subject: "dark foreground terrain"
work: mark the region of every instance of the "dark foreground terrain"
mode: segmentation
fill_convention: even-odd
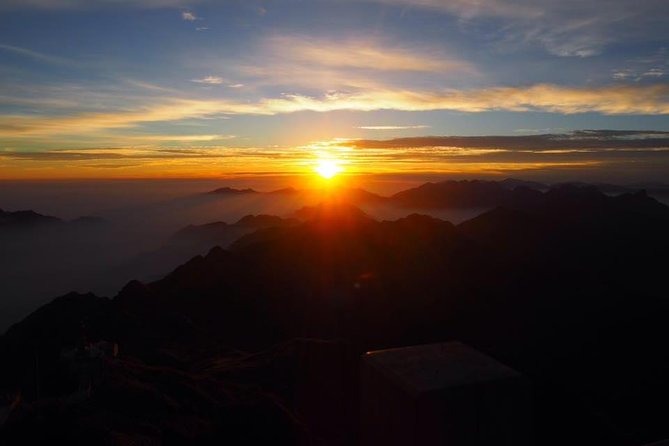
[[[375,221],[348,203],[332,201],[297,212],[291,224],[264,227],[239,239],[227,251],[215,246],[207,255],[196,257],[154,283],[131,282],[112,299],[86,294],[69,294],[54,300],[11,328],[0,340],[0,424],[0,443],[137,444],[355,444],[357,436],[358,355],[371,349],[454,340],[469,344],[526,375],[532,384],[534,440],[541,445],[588,444],[633,445],[669,437],[665,403],[669,397],[669,332],[666,275],[669,270],[669,208],[641,192],[610,197],[593,187],[566,185],[541,191],[519,185],[503,195],[503,205],[458,225],[416,214],[396,221]],[[434,193],[420,203],[431,206]]]

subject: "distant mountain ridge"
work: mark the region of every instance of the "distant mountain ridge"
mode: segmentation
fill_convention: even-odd
[[[238,195],[253,194],[260,193],[251,188],[243,189],[239,189],[228,187],[223,187],[216,189],[207,193],[213,195],[217,194],[222,195]]]
[[[447,180],[439,182],[430,182],[398,192],[390,196],[384,196],[370,192],[360,188],[334,188],[325,192],[320,192],[306,189],[302,190],[291,187],[270,192],[260,192],[250,189],[235,189],[228,187],[216,189],[208,194],[228,196],[239,196],[249,194],[262,194],[266,195],[279,194],[296,195],[321,194],[325,196],[355,205],[372,204],[389,204],[407,208],[432,209],[491,208],[497,206],[517,205],[525,200],[532,199],[532,191],[542,192],[567,185],[582,187],[594,186],[604,193],[616,195],[646,190],[653,196],[669,197],[669,185],[656,184],[624,186],[599,183],[588,183],[570,182],[549,184],[512,178],[501,180]]]
[[[32,210],[10,211],[6,211],[0,208],[0,230],[27,230],[50,227],[55,228],[68,227],[66,226],[95,225],[104,223],[104,219],[98,217],[88,216],[82,216],[70,221],[67,221],[57,217],[41,214]]]
[[[43,225],[56,224],[63,223],[63,220],[55,217],[43,215],[30,210],[18,211],[11,212],[0,209],[0,228],[25,228]]]
[[[176,267],[186,259],[208,252],[211,248],[216,246],[227,247],[242,236],[260,229],[296,224],[298,220],[261,214],[259,215],[248,215],[231,224],[219,221],[200,225],[189,225],[177,231],[158,249],[144,253],[129,261],[123,268],[134,272],[136,278],[147,279],[152,279],[165,274]]]

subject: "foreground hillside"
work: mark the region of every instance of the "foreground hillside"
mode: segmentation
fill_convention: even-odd
[[[29,438],[39,441],[56,438],[81,443],[127,444],[132,441],[149,444],[265,441],[271,437],[273,444],[294,444],[301,438],[317,444],[351,444],[355,437],[356,355],[370,349],[456,339],[468,343],[526,374],[532,383],[535,402],[535,437],[539,444],[637,444],[669,436],[662,414],[652,408],[669,397],[669,382],[663,375],[669,364],[664,345],[668,335],[665,278],[669,248],[669,208],[640,192],[611,198],[592,187],[562,186],[543,192],[521,186],[501,206],[459,225],[416,214],[396,221],[375,221],[352,205],[326,203],[296,213],[301,223],[265,227],[236,241],[229,250],[214,248],[205,256],[195,257],[159,281],[147,284],[131,281],[113,300],[75,293],[56,299],[10,329],[0,340],[0,352],[7,365],[1,370],[0,393],[8,396],[0,439],[10,443]],[[319,378],[331,379],[331,389],[317,403],[304,397],[304,387],[315,378],[304,364],[304,352],[322,348],[339,359],[320,372]]]

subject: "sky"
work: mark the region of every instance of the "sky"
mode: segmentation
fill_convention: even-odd
[[[669,132],[669,101],[669,4],[664,0],[208,0],[0,0],[0,179],[103,178],[187,178],[295,174],[312,171],[321,160],[329,158],[349,174],[511,174],[563,172],[631,182],[669,179]],[[487,140],[435,138],[455,136],[501,136]],[[580,130],[624,130],[629,132],[587,132]]]

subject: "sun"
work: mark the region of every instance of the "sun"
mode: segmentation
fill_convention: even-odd
[[[327,179],[331,179],[343,170],[338,164],[337,160],[327,159],[320,160],[315,168],[315,170],[322,178]]]

